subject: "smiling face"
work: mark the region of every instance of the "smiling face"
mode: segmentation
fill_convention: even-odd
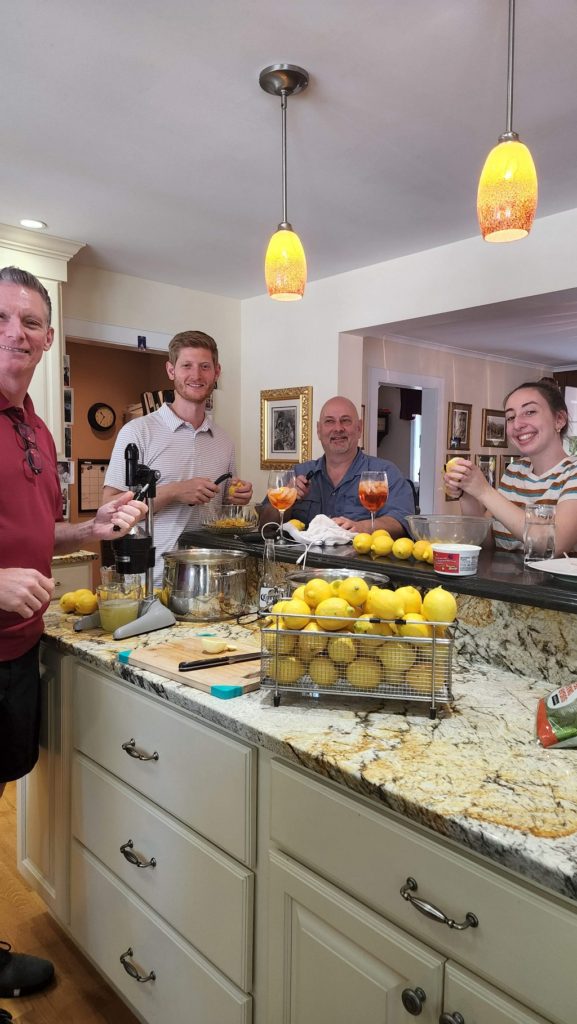
[[[522,454],[531,457],[542,454],[552,445],[561,444],[559,435],[566,422],[566,413],[552,411],[545,397],[535,388],[523,388],[512,393],[507,400],[505,414],[508,439]]]
[[[0,388],[11,397],[22,392],[22,398],[27,389],[35,368],[52,343],[54,334],[53,329],[48,326],[48,312],[41,296],[36,291],[21,285],[10,282],[0,282]]]
[[[220,365],[214,363],[212,353],[208,349],[193,347],[187,347],[180,350],[175,364],[167,362],[166,367],[167,373],[174,386],[176,396],[174,405],[178,412],[179,399],[197,406],[205,403],[212,392],[220,373]]]
[[[331,398],[323,407],[317,425],[317,435],[327,456],[351,457],[351,462],[356,454],[362,429],[362,422],[359,418],[355,406],[348,399],[340,397]]]

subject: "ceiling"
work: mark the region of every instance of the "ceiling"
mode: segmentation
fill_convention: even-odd
[[[477,181],[485,156],[505,126],[508,0],[294,0],[289,4],[266,0],[98,0],[17,0],[2,13],[4,100],[0,112],[3,158],[0,164],[0,222],[17,225],[23,215],[44,219],[51,234],[87,242],[78,261],[139,277],[240,298],[264,293],[262,264],[267,241],[282,216],[280,168],[280,101],[259,89],[260,69],[276,61],[301,64],[310,72],[309,90],[288,100],[288,215],[306,247],[310,281],[478,234],[475,207]],[[521,0],[517,5],[514,127],[532,150],[539,174],[539,217],[577,207],[577,5],[574,0]],[[514,312],[521,334],[535,313],[521,304]],[[555,339],[567,341],[567,322],[554,321]],[[439,324],[445,339],[456,321],[448,316]],[[577,340],[577,306],[573,295],[572,344]],[[493,327],[498,331],[499,311],[493,310]],[[546,322],[551,310],[539,309]]]

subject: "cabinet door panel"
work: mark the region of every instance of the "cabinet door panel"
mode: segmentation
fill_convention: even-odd
[[[537,1015],[492,987],[486,984],[469,972],[450,962],[446,966],[444,1008],[445,1012],[452,1014],[458,1011],[464,1019],[465,1024],[549,1024],[544,1018]]]
[[[269,1022],[276,1024],[350,1024],[353,1020],[367,1024],[405,1024],[409,1017],[400,997],[403,990],[421,988],[426,996],[419,1019],[424,1024],[436,1024],[441,1010],[443,958],[283,855],[272,853],[270,859],[269,980]]]

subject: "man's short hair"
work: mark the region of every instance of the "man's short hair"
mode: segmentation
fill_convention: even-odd
[[[30,289],[38,293],[43,300],[47,311],[47,323],[50,327],[52,309],[50,297],[48,292],[42,283],[32,274],[20,268],[9,266],[0,269],[0,282],[13,283]]]
[[[174,336],[169,344],[168,355],[170,363],[174,366],[182,349],[187,348],[200,348],[209,350],[212,355],[215,368],[217,367],[219,361],[217,344],[212,337],[201,331],[185,331],[179,333]]]

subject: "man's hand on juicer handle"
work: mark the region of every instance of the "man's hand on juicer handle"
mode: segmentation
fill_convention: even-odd
[[[127,534],[133,526],[147,515],[148,508],[145,502],[134,499],[132,490],[119,495],[99,508],[92,522],[92,530],[94,538],[99,540],[116,539]]]

